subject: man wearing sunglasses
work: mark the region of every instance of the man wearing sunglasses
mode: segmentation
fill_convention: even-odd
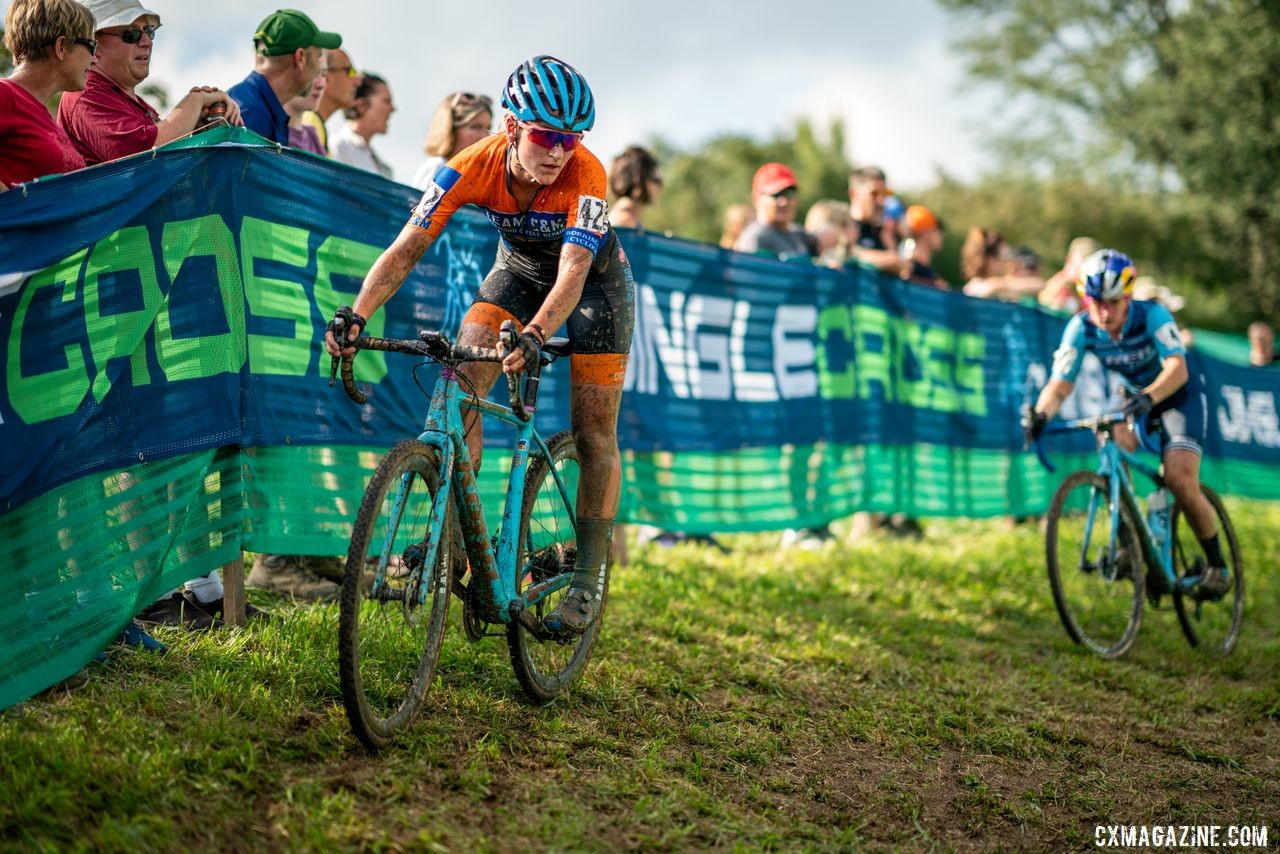
[[[752,200],[756,219],[746,227],[734,246],[735,251],[761,254],[785,260],[810,259],[817,254],[816,239],[794,223],[798,208],[798,187],[794,172],[782,163],[770,162],[760,167],[755,174],[752,184]]]
[[[488,393],[501,370],[514,375],[535,359],[547,338],[565,324],[574,349],[571,359],[571,420],[581,468],[577,500],[577,561],[570,590],[544,622],[550,631],[580,635],[596,620],[604,593],[602,578],[620,493],[620,469],[616,424],[634,323],[634,286],[631,269],[607,218],[605,170],[599,160],[581,144],[582,134],[594,125],[594,98],[582,74],[561,60],[543,54],[524,63],[509,76],[503,95],[504,131],[465,148],[440,167],[400,235],[372,266],[352,307],[338,310],[355,337],[369,316],[390,299],[454,213],[464,205],[475,204],[501,232],[497,260],[462,322],[459,341],[468,346],[497,347],[499,324],[512,319],[523,329],[517,346],[501,364],[466,364],[461,371],[480,395]],[[466,414],[469,452],[479,467],[482,425],[476,413]],[[331,355],[341,351],[330,326],[325,343]]]
[[[240,125],[239,107],[215,86],[195,86],[162,120],[157,110],[138,95],[135,88],[148,77],[155,40],[160,23],[159,15],[131,0],[86,0],[85,5],[95,14],[97,50],[84,91],[67,94],[59,103],[58,121],[90,166],[158,147],[192,132],[209,118],[210,108],[225,104],[227,122]]]
[[[288,115],[283,105],[295,97],[308,93],[317,75],[321,73],[324,61],[323,51],[340,48],[342,40],[339,34],[319,30],[309,17],[300,11],[287,9],[275,12],[262,21],[254,34],[255,68],[245,79],[231,88],[228,93],[239,103],[246,128],[280,145],[288,145]]]
[[[363,78],[347,52],[340,49],[324,50],[323,88],[315,111],[309,110],[301,114],[303,123],[313,128],[326,152],[330,152],[326,122],[334,113],[354,108],[357,93]]]

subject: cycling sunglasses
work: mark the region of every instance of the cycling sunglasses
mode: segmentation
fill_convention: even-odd
[[[535,144],[548,150],[552,149],[557,145],[561,145],[565,153],[573,151],[582,137],[582,133],[563,132],[544,129],[525,124],[522,124],[530,140]]]
[[[105,30],[98,33],[99,36],[114,36],[118,37],[126,44],[133,45],[139,43],[144,33],[146,34],[149,39],[154,40],[158,27],[156,26],[148,25],[141,28],[132,28],[119,32],[114,32]]]

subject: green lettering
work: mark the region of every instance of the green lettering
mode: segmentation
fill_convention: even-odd
[[[245,361],[245,348],[243,302],[239,263],[233,236],[221,216],[214,214],[190,220],[165,223],[162,241],[164,260],[174,290],[182,280],[184,288],[191,279],[181,280],[180,274],[185,264],[195,258],[213,256],[220,298],[214,300],[212,290],[204,283],[195,284],[209,311],[221,311],[226,318],[229,331],[221,334],[179,339],[173,336],[170,299],[166,299],[156,319],[157,360],[169,381],[208,377],[223,373],[239,373]]]
[[[931,393],[929,407],[937,411],[944,412],[955,412],[960,410],[960,398],[954,385],[954,370],[956,338],[955,332],[944,327],[934,326],[925,331],[924,344],[928,357],[921,363]]]
[[[144,337],[164,298],[157,281],[153,255],[147,230],[140,226],[121,229],[98,242],[92,249],[84,276],[84,291],[86,323],[95,370],[92,389],[95,400],[101,404],[114,380],[108,373],[112,359],[130,356],[131,379],[135,387],[148,385],[150,381]],[[122,273],[136,273],[144,306],[136,311],[114,311],[103,313],[103,304],[114,308],[120,304]],[[104,279],[107,283],[105,301],[102,294]]]
[[[369,269],[381,254],[381,248],[330,235],[317,250],[317,269],[314,297],[322,318],[331,318],[339,306],[355,302],[348,293],[340,292],[334,285],[334,277],[344,277],[362,282]],[[387,375],[386,353],[379,351],[365,351],[354,363],[357,380],[377,383]],[[369,319],[369,335],[381,336],[385,328],[385,313],[379,312]],[[329,359],[323,356],[320,360],[320,369],[323,376],[328,377]],[[323,347],[322,338],[316,338],[315,345],[318,349]]]
[[[930,391],[925,369],[925,365],[929,358],[924,332],[919,324],[899,318],[893,318],[893,327],[896,333],[894,344],[894,371],[899,401],[916,408],[928,408],[930,403]],[[920,379],[910,379],[907,374],[907,363],[913,357],[919,369]]]
[[[894,401],[894,390],[892,382],[892,347],[890,339],[890,317],[883,309],[859,304],[853,310],[855,351],[857,362],[857,379],[858,397],[865,400],[873,398],[872,383],[880,384],[885,402]]]
[[[852,319],[848,307],[843,305],[833,305],[826,308],[819,314],[817,328],[818,346],[816,350],[815,362],[818,375],[819,396],[828,399],[852,399],[854,395],[855,372],[854,361],[851,357],[841,373],[831,372],[826,340],[837,332],[845,342],[852,343],[853,335]]]
[[[246,216],[242,221],[241,236],[242,273],[244,290],[250,310],[256,317],[281,319],[293,323],[293,335],[286,337],[251,333],[246,335],[250,370],[256,374],[305,376],[315,344],[311,318],[311,306],[304,286],[298,281],[260,275],[256,269],[258,261],[271,261],[307,270],[309,231],[279,224]]]
[[[24,288],[13,318],[7,353],[7,388],[11,407],[26,424],[33,424],[65,416],[74,413],[89,390],[90,382],[81,344],[64,345],[63,352],[68,367],[23,377],[21,360],[23,327],[30,304],[37,289],[43,287],[62,286],[62,302],[74,300],[80,269],[89,250],[85,249],[41,271],[32,277]]]
[[[985,392],[985,377],[982,364],[985,354],[985,338],[979,335],[961,334],[958,341],[958,348],[956,356],[955,384],[959,390],[964,411],[979,416],[986,416],[988,410]]]

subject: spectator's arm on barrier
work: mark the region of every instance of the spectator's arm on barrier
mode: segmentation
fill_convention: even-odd
[[[232,125],[242,125],[239,108],[235,101],[223,91],[215,87],[205,86],[198,86],[192,88],[157,126],[157,134],[155,143],[157,147],[173,141],[193,131],[207,118],[210,107],[221,103],[226,104],[226,119]]]

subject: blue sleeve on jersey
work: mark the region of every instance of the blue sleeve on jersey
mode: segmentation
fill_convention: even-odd
[[[425,229],[431,225],[432,217],[436,209],[448,191],[451,190],[461,176],[460,172],[446,165],[442,165],[436,172],[418,204],[413,211],[408,224]]]
[[[1186,353],[1177,324],[1172,315],[1163,305],[1153,303],[1148,310],[1147,323],[1161,361],[1173,355],[1184,356]]]
[[[592,231],[583,228],[573,227],[565,230],[563,239],[565,243],[571,243],[585,247],[595,256],[603,243],[603,236]]]
[[[1064,330],[1061,342],[1053,357],[1052,377],[1075,383],[1085,352],[1085,333],[1083,317],[1077,313],[1068,323]]]

